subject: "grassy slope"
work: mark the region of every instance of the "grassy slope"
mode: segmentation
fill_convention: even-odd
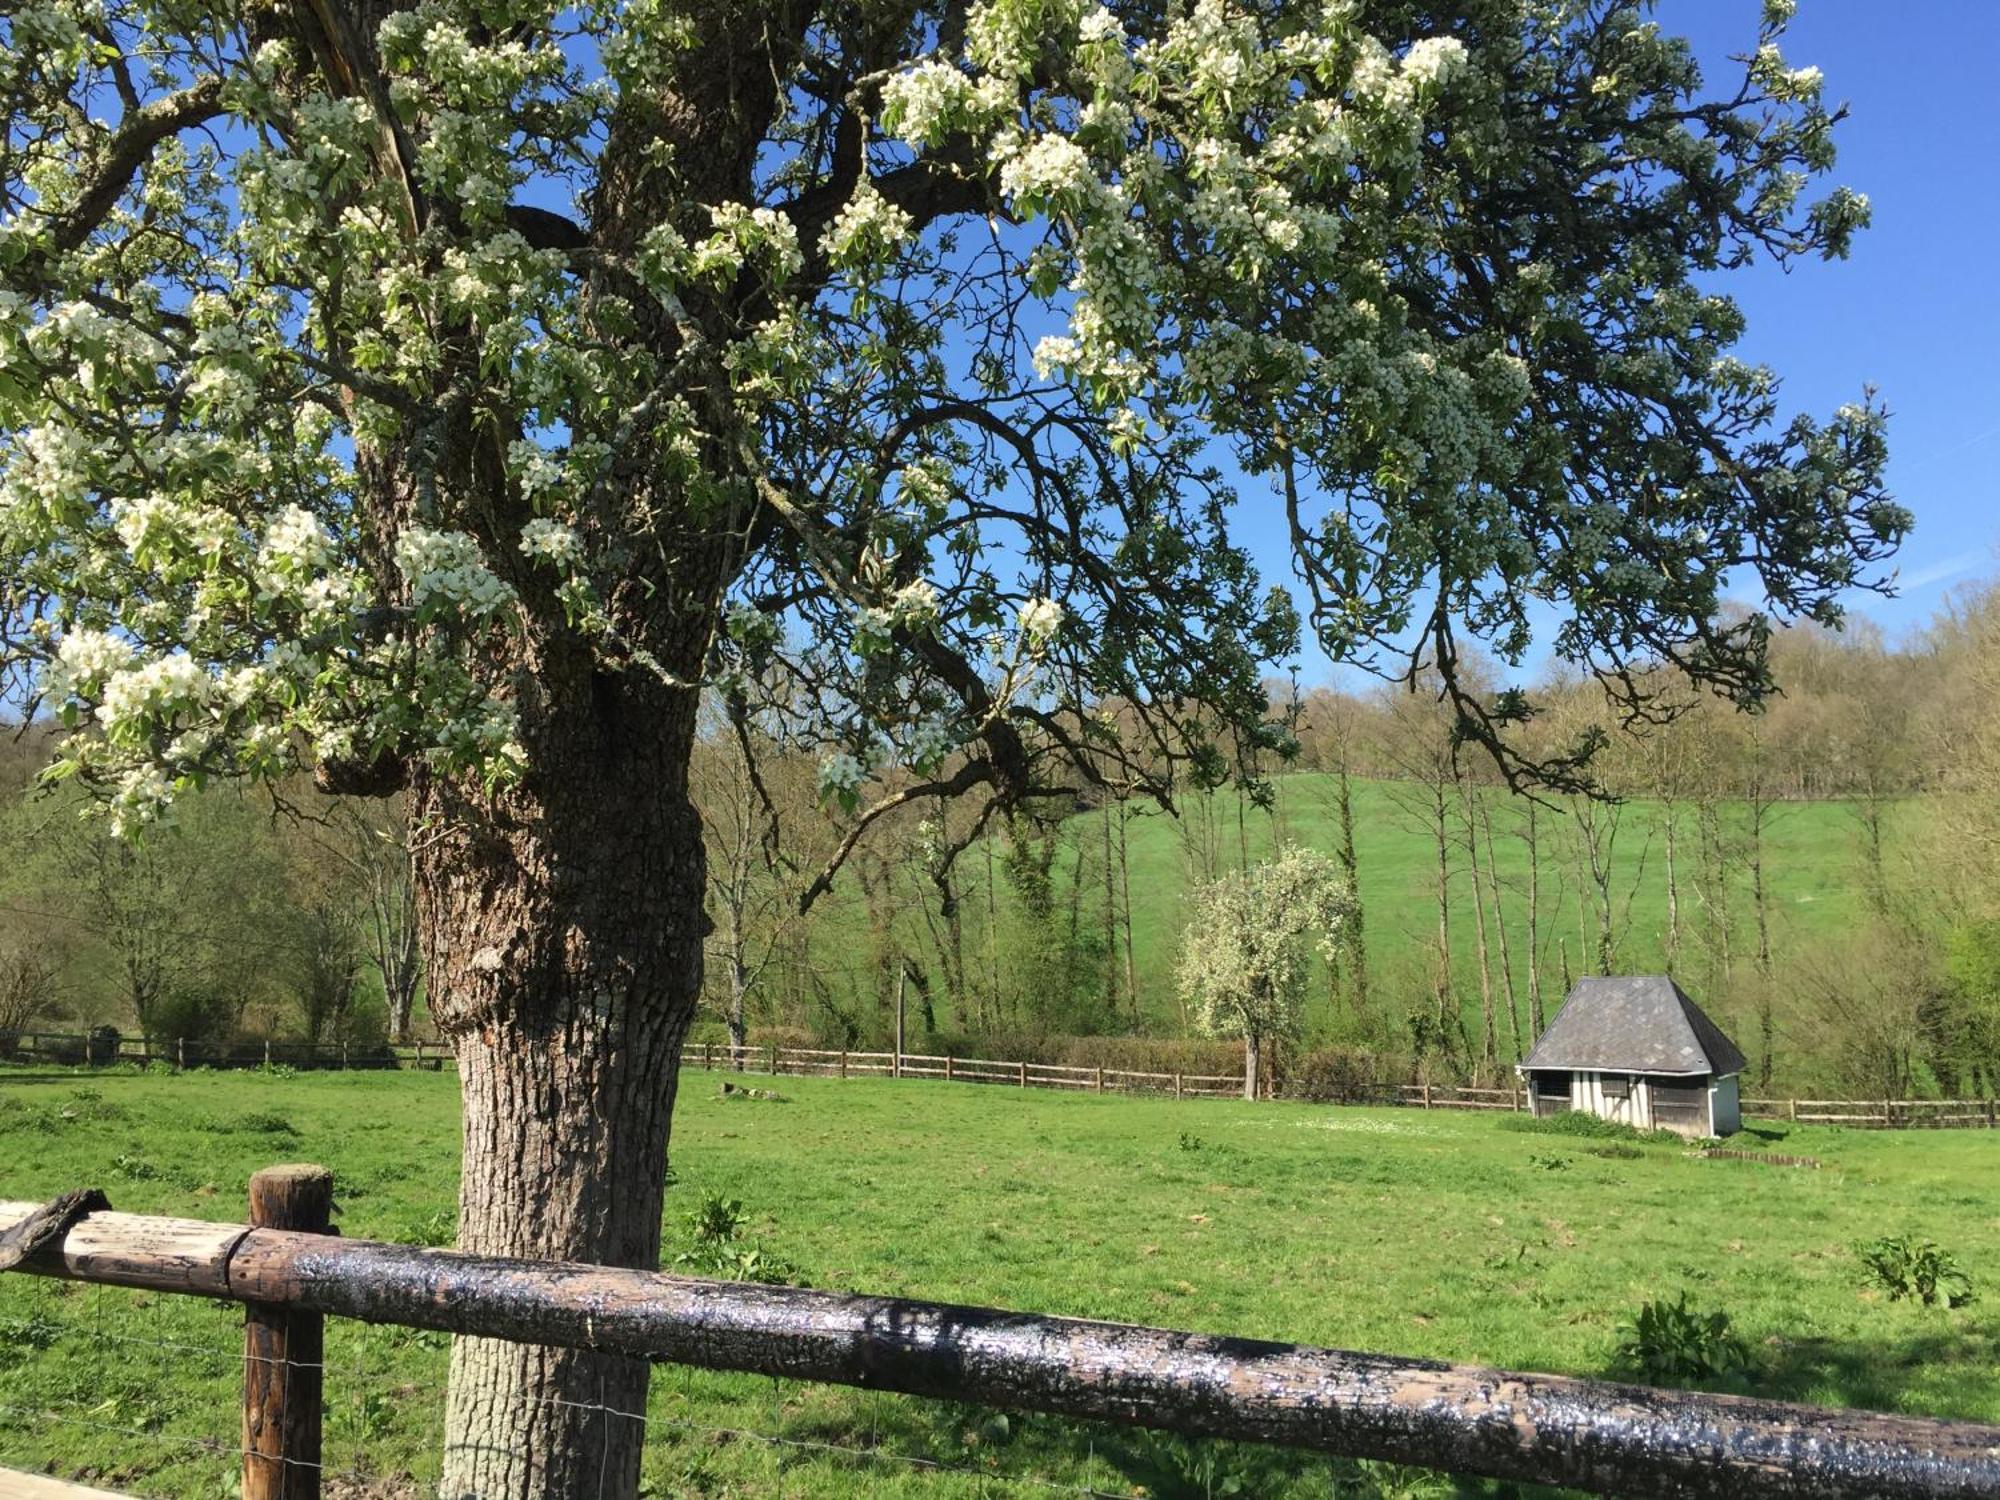
[[[1135,969],[1148,1030],[1178,1034],[1182,1021],[1172,993],[1172,970],[1191,867],[1186,841],[1208,821],[1219,867],[1239,864],[1244,842],[1255,861],[1282,838],[1331,852],[1339,845],[1333,778],[1318,772],[1278,777],[1275,813],[1248,808],[1239,839],[1235,794],[1218,794],[1206,816],[1191,807],[1186,826],[1158,814],[1134,817],[1128,826]],[[1358,779],[1352,784],[1358,867],[1372,977],[1397,1014],[1428,991],[1436,933],[1435,858],[1422,817],[1405,807],[1414,788]],[[1843,802],[1781,804],[1768,824],[1766,858],[1773,946],[1780,958],[1850,929],[1864,913],[1864,870],[1858,821]],[[1625,805],[1613,860],[1620,966],[1629,973],[1661,971],[1668,917],[1660,806],[1635,800]],[[1546,1004],[1559,1002],[1564,955],[1574,973],[1592,972],[1596,939],[1594,919],[1586,920],[1578,855],[1564,818],[1547,810],[1540,815],[1541,963]],[[1526,845],[1512,833],[1521,823],[1520,805],[1494,792],[1494,839],[1522,1023],[1527,1013]],[[1475,1028],[1479,1002],[1471,882],[1462,851],[1453,852],[1454,984]],[[1708,969],[1694,929],[1704,921],[1694,892],[1698,836],[1691,807],[1680,808],[1677,864],[1684,925],[1682,974],[1699,989]],[[818,955],[828,970],[869,984],[863,916],[850,895],[831,910]],[[1081,815],[1069,825],[1086,857],[1084,921],[1102,924],[1102,827],[1097,815]],[[984,862],[976,847],[964,856],[966,943],[977,974],[984,952]],[[1739,863],[1730,882],[1732,943],[1742,974],[1755,943],[1749,874]],[[1927,812],[1921,802],[1892,808],[1887,862],[1891,880],[1906,866]],[[1499,968],[1499,943],[1488,911],[1502,1059],[1513,1058]],[[1732,805],[1724,815],[1727,837],[1743,839],[1743,810]],[[908,916],[906,941],[921,945],[922,924]],[[1331,1019],[1321,1005],[1312,1020],[1323,1031]],[[1068,912],[1066,889],[1056,904]]]
[[[678,1108],[668,1245],[686,1244],[685,1217],[705,1191],[742,1198],[753,1237],[810,1283],[1560,1371],[1604,1372],[1621,1324],[1645,1298],[1688,1290],[1698,1305],[1728,1309],[1756,1352],[1761,1393],[2000,1421],[2000,1191],[1990,1135],[1887,1135],[1795,1127],[1780,1149],[1821,1156],[1821,1172],[1685,1159],[1676,1147],[1645,1147],[1641,1160],[1604,1160],[1571,1141],[1503,1131],[1493,1117],[1405,1111],[1135,1100],[909,1082],[782,1080],[789,1103],[720,1102],[696,1074]],[[432,1239],[448,1228],[456,1155],[456,1096],[448,1076],[0,1077],[0,1198],[38,1198],[80,1183],[103,1182],[120,1208],[236,1218],[248,1172],[278,1159],[321,1159],[337,1170],[348,1235]],[[967,1496],[1016,1490],[913,1468],[912,1457],[1130,1494],[1201,1497],[1233,1474],[1247,1495],[1326,1495],[1332,1465],[1246,1449],[1214,1449],[1026,1417],[998,1436],[980,1413],[876,1395],[669,1370],[656,1380],[647,1464],[654,1494]],[[234,1438],[239,1372],[235,1313],[195,1302],[0,1276],[0,1464],[58,1470],[188,1500],[229,1494],[229,1456],[189,1445]],[[329,1334],[328,1463],[372,1474],[434,1474],[444,1350],[438,1337],[334,1323]],[[1952,1313],[1883,1302],[1860,1288],[1857,1243],[1905,1228],[1953,1247],[1988,1299]],[[1333,1493],[1427,1493],[1397,1477],[1338,1468]],[[875,1450],[866,1458],[715,1436],[718,1429]]]

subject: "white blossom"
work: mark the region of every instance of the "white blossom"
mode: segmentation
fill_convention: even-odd
[[[865,182],[847,202],[822,236],[821,247],[831,261],[837,264],[857,264],[885,259],[912,232],[913,220],[905,210],[891,203],[870,185]]]
[[[1043,597],[1034,597],[1020,605],[1018,620],[1021,633],[1033,647],[1042,647],[1053,637],[1063,622],[1065,615],[1064,607],[1055,600]]]
[[[521,529],[520,552],[532,558],[543,559],[564,567],[573,566],[581,560],[583,548],[581,535],[573,526],[548,518],[534,518]]]
[[[413,600],[420,608],[447,603],[474,617],[492,616],[513,600],[512,589],[486,567],[476,539],[460,532],[409,526],[398,536],[394,550],[396,565],[410,587]]]

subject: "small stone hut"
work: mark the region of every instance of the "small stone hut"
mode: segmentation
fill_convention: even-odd
[[[1532,1112],[1539,1117],[1577,1109],[1642,1129],[1664,1128],[1694,1138],[1727,1136],[1741,1129],[1737,1076],[1746,1064],[1742,1052],[1667,975],[1582,978],[1575,984],[1552,1022],[1517,1069],[1529,1086]]]

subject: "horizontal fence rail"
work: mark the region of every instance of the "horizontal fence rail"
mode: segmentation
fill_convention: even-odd
[[[1243,1096],[1243,1075],[1153,1071],[924,1054],[718,1043],[690,1043],[683,1054],[684,1066],[775,1075],[904,1078],[1081,1091],[1161,1093],[1184,1098],[1235,1098]],[[372,1046],[276,1041],[218,1042],[126,1036],[103,1042],[84,1034],[37,1032],[0,1033],[0,1059],[72,1066],[163,1062],[176,1067],[289,1067],[311,1070],[439,1069],[456,1064],[449,1044],[434,1041]],[[1743,1098],[1743,1116],[1870,1129],[2000,1128],[2000,1099],[1870,1100]],[[1526,1088],[1430,1084],[1357,1083],[1326,1103],[1523,1112],[1532,1104]]]
[[[267,1317],[275,1310],[602,1351],[714,1369],[811,1380],[1446,1469],[1617,1495],[1822,1497],[1826,1500],[1968,1500],[2000,1496],[2000,1427],[1882,1415],[920,1301],[709,1281],[594,1266],[504,1259],[282,1229],[100,1212],[83,1217],[17,1269],[71,1279],[244,1302]],[[38,1204],[0,1202],[0,1236],[36,1215]]]

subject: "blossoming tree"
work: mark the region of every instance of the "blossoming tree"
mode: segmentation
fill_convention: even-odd
[[[1244,1098],[1257,1099],[1267,1044],[1296,1036],[1314,948],[1330,959],[1358,910],[1352,888],[1331,857],[1289,845],[1268,860],[1248,869],[1227,872],[1192,896],[1176,969],[1177,986],[1197,1025],[1207,1036],[1241,1038],[1245,1045]]]
[[[1232,528],[1255,505],[1271,512],[1320,647],[1391,672],[1433,661],[1468,736],[1494,746],[1527,704],[1459,685],[1462,637],[1519,660],[1537,604],[1563,620],[1550,645],[1642,708],[1630,664],[1665,659],[1744,703],[1766,691],[1759,618],[1717,623],[1724,580],[1744,577],[1784,611],[1830,619],[1907,522],[1882,493],[1879,411],[1780,420],[1773,376],[1729,357],[1742,321],[1713,274],[1754,258],[1842,254],[1866,201],[1804,192],[1833,154],[1818,73],[1782,61],[1776,0],[1727,91],[1708,95],[1686,48],[1631,4],[1362,0],[774,0],[246,0],[28,0],[0,16],[0,666],[7,694],[74,725],[54,770],[100,787],[120,826],[138,828],[206,778],[312,771],[332,791],[408,787],[430,1007],[461,1060],[465,1153],[459,1234],[474,1250],[653,1263],[679,1047],[699,992],[703,844],[686,788],[701,685],[717,683],[739,721],[816,747],[824,791],[860,825],[894,801],[967,793],[1014,805],[1084,777],[1213,779],[1226,741],[1270,738],[1260,675],[1300,634],[1291,593],[1265,590]],[[453,1354],[447,1494],[631,1494],[639,1429],[596,1410],[639,1408],[646,1372],[632,1362],[465,1342]]]

